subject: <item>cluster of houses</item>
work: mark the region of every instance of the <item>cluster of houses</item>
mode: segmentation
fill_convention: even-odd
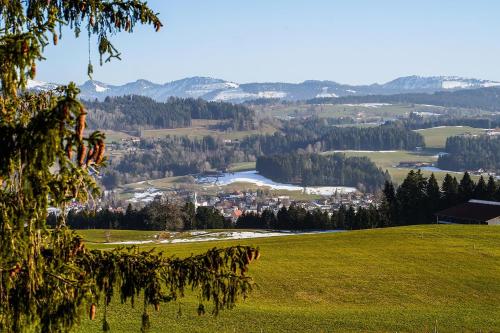
[[[259,214],[266,210],[272,210],[275,214],[283,207],[287,208],[292,204],[305,209],[308,211],[320,210],[328,213],[332,213],[343,205],[345,206],[362,207],[366,208],[377,203],[373,194],[356,192],[352,193],[338,193],[335,195],[316,200],[294,200],[285,195],[275,196],[262,196],[262,193],[249,191],[242,192],[238,192],[226,193],[222,192],[216,195],[199,195],[195,192],[189,199],[195,204],[195,207],[204,206],[214,207],[226,218],[235,222],[243,213],[254,213]]]

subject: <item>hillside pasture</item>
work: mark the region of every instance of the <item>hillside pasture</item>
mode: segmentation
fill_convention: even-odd
[[[432,128],[417,130],[415,131],[419,133],[424,137],[425,143],[427,148],[444,149],[446,142],[446,140],[448,137],[460,135],[476,135],[485,134],[483,129],[474,128],[466,126],[440,126]]]
[[[259,246],[262,254],[261,259],[251,265],[250,274],[258,284],[249,299],[241,302],[235,309],[223,312],[217,317],[196,315],[196,295],[189,293],[186,298],[170,304],[162,305],[159,312],[150,311],[152,323],[151,332],[283,332],[498,332],[500,328],[500,286],[498,279],[500,275],[500,228],[486,226],[434,225],[415,226],[325,234],[179,244],[157,245],[156,249],[168,256],[174,254],[182,257],[202,252],[210,248],[241,244]],[[139,330],[142,310],[140,298],[133,309],[115,299],[108,311],[112,332],[135,332]],[[85,318],[77,332],[99,331],[102,325],[101,320],[90,321]],[[78,231],[85,238],[96,239],[96,231]],[[98,308],[98,318],[102,318],[103,308],[102,304]],[[140,249],[147,250],[152,246],[141,246]]]

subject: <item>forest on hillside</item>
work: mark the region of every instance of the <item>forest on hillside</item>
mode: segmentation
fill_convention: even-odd
[[[413,150],[418,147],[425,147],[424,138],[419,134],[396,124],[389,124],[376,127],[340,127],[334,126],[326,119],[312,118],[305,120],[296,120],[284,123],[281,131],[271,135],[250,136],[241,141],[241,146],[245,149],[253,148],[257,150],[260,155],[278,154],[300,150],[308,152],[318,152],[332,150]]]
[[[500,172],[500,138],[492,136],[480,136],[476,137],[466,136],[456,136],[447,138],[445,149],[447,154],[440,156],[438,160],[438,167],[442,169],[458,171],[469,170],[476,170],[481,169],[493,172]]]
[[[479,116],[458,116],[447,114],[437,116],[427,117],[412,112],[409,116],[410,117],[397,121],[403,124],[406,128],[411,130],[431,128],[441,126],[468,126],[474,128],[488,129],[500,127],[500,115],[493,114],[487,116],[483,115]]]
[[[214,169],[223,170],[233,163],[255,161],[260,156],[269,156],[274,154],[293,153],[319,153],[327,150],[342,149],[359,149],[380,150],[413,149],[424,144],[422,135],[399,126],[383,126],[374,128],[340,127],[332,126],[326,121],[314,119],[302,122],[287,123],[282,132],[271,135],[256,135],[228,143],[221,139],[208,136],[201,138],[175,137],[169,136],[159,139],[147,139],[141,140],[137,151],[129,152],[115,164],[111,163],[104,177],[106,183],[109,176],[116,180],[112,184],[132,182],[147,179],[151,179],[192,174]]]
[[[89,128],[100,129],[123,130],[128,131],[140,128],[173,128],[190,126],[192,119],[227,120],[221,125],[223,129],[238,130],[247,130],[256,128],[254,111],[242,105],[220,102],[209,102],[201,99],[185,98],[169,98],[167,102],[158,102],[148,97],[133,95],[119,97],[106,97],[104,101],[84,101],[88,111],[87,119]]]
[[[500,89],[497,87],[487,87],[489,88],[470,89],[466,89],[454,91],[439,91],[432,94],[422,93],[409,93],[388,95],[347,96],[335,98],[316,98],[306,101],[310,104],[350,104],[369,103],[414,104],[433,105],[447,107],[478,109],[495,112],[500,110]]]
[[[268,156],[261,156],[257,159],[256,166],[256,170],[264,176],[276,181],[286,183],[299,184],[305,186],[349,186],[356,187],[361,190],[373,192],[382,187],[385,181],[390,179],[389,175],[385,173],[380,169],[367,157],[347,157],[343,154],[336,154],[325,156],[314,154],[301,154],[293,153]]]

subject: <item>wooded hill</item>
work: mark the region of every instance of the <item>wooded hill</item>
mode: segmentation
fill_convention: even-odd
[[[167,128],[186,127],[191,125],[191,119],[229,120],[223,125],[233,130],[246,130],[254,128],[254,111],[242,105],[219,102],[208,102],[201,99],[183,98],[171,98],[165,103],[156,101],[148,97],[133,95],[120,97],[108,97],[102,102],[97,100],[85,102],[88,112],[87,120],[89,127],[97,129],[126,130],[135,130],[140,127],[147,128]]]
[[[422,93],[412,93],[388,95],[349,96],[334,98],[315,98],[307,101],[308,104],[348,104],[371,103],[412,104],[423,104],[447,107],[452,107],[476,109],[480,109],[490,111],[500,111],[500,88],[496,87],[488,87],[490,88],[468,89],[453,91],[440,91],[432,94]]]
[[[263,155],[274,154],[279,154],[292,151],[303,150],[310,152],[318,152],[330,150],[345,150],[349,149],[358,150],[413,150],[417,147],[425,147],[424,138],[418,133],[406,129],[402,126],[395,124],[391,124],[374,127],[363,128],[357,127],[337,127],[333,126],[325,119],[312,118],[308,120],[294,121],[285,123],[281,131],[271,135],[264,135],[247,137],[240,143],[243,148],[254,147]]]
[[[385,181],[389,180],[389,176],[380,169],[367,157],[347,157],[343,154],[335,154],[328,156],[324,156],[316,154],[284,154],[269,156],[262,156],[257,159],[256,170],[262,175],[276,181],[286,183],[299,184],[305,186],[348,186],[357,187],[364,191],[373,191],[382,187]]]
[[[456,136],[447,138],[446,145],[446,155],[439,156],[438,165],[441,169],[458,171],[483,169],[487,171],[500,172],[500,138],[487,136],[472,137],[466,136]]]

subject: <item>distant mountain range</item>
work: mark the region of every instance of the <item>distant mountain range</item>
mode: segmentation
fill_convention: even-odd
[[[385,95],[405,93],[431,93],[439,91],[445,91],[500,86],[500,82],[485,80],[452,76],[436,76],[430,77],[408,76],[399,78],[383,84],[359,85],[348,85],[330,81],[309,80],[301,83],[248,83],[242,84],[209,77],[191,77],[162,84],[158,84],[145,80],[139,80],[121,85],[113,85],[97,81],[88,81],[80,86],[82,99],[92,100],[97,99],[101,100],[108,96],[138,95],[147,96],[159,101],[166,101],[169,97],[198,98],[213,101],[240,102],[264,98],[276,98],[290,101],[305,100],[324,97],[358,96],[369,95]],[[43,90],[52,89],[56,84],[37,81],[29,81],[29,87],[34,90]]]

